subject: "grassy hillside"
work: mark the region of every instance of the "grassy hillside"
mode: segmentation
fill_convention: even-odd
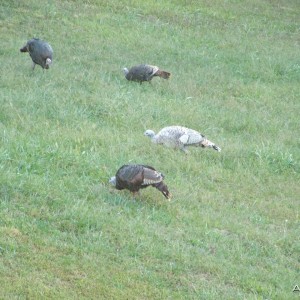
[[[194,1],[174,0],[158,1],[118,0],[65,1],[11,0],[0,3],[1,62],[0,79],[0,299],[296,299],[298,295],[292,292],[294,286],[300,283],[299,202],[300,156],[299,123],[300,103],[299,20],[300,6],[297,0],[277,1]],[[157,190],[151,188],[141,191],[141,199],[133,199],[128,191],[115,191],[107,182],[123,163],[148,163],[167,175],[165,181],[174,197],[168,203]],[[189,155],[153,144],[142,133],[147,129],[158,130],[164,126],[177,124],[199,130],[223,149],[221,153],[208,149],[192,148]],[[30,56],[18,51],[33,36],[47,40],[54,48],[54,62],[50,69],[43,71],[38,65],[32,73]],[[155,64],[173,74],[169,81],[154,77],[152,84],[128,82],[122,74],[122,69],[140,63]]]

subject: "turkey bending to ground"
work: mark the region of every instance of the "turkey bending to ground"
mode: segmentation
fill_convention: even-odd
[[[152,130],[146,130],[143,135],[150,137],[152,141],[157,144],[162,144],[166,146],[180,149],[186,153],[188,152],[186,148],[188,146],[196,146],[207,147],[212,148],[220,152],[221,148],[217,146],[212,142],[205,138],[205,136],[195,130],[180,126],[171,126],[161,129],[157,134]]]
[[[36,64],[40,65],[43,69],[49,69],[49,67],[52,62],[53,51],[51,46],[45,41],[36,38],[32,38],[34,39],[29,40],[24,47],[19,50],[22,52],[29,52],[29,54],[33,62],[32,70],[33,69],[34,70]]]
[[[126,79],[130,81],[135,81],[140,82],[140,85],[143,81],[147,81],[150,82],[154,76],[158,76],[162,78],[167,79],[170,77],[171,73],[164,71],[160,70],[157,66],[143,64],[132,67],[129,70],[126,68],[123,69],[125,76]]]
[[[152,186],[158,189],[169,200],[171,196],[168,190],[168,187],[163,183],[164,175],[157,171],[152,167],[147,165],[132,164],[130,165],[124,165],[120,167],[115,176],[111,177],[109,181],[114,186],[119,190],[127,189],[135,195],[139,192],[140,189],[148,187],[148,186]]]

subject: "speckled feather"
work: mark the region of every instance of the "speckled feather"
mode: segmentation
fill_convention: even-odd
[[[212,142],[207,139],[204,135],[199,132],[195,130],[191,129],[181,126],[169,126],[162,129],[155,135],[153,131],[151,135],[147,134],[152,130],[147,130],[144,135],[148,135],[154,143],[158,144],[162,144],[169,147],[178,148],[186,152],[185,146],[197,146],[208,147],[213,148],[218,151],[222,150]]]
[[[116,175],[109,181],[115,185],[116,189],[122,190],[123,189],[127,189],[134,193],[139,191],[139,189],[144,188],[151,186],[155,187],[162,192],[165,197],[169,199],[170,198],[170,194],[167,187],[163,182],[164,176],[163,174],[157,171],[153,167],[146,165],[133,164],[131,165],[124,165],[120,167],[116,174]]]

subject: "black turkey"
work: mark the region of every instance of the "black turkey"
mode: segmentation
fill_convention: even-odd
[[[168,190],[168,187],[163,183],[164,175],[157,171],[152,167],[147,165],[132,164],[130,165],[124,165],[120,167],[115,176],[111,177],[109,181],[114,186],[119,190],[127,189],[135,195],[139,192],[140,189],[148,187],[148,186],[152,186],[158,189],[169,200],[171,196]]]
[[[140,85],[143,81],[147,81],[150,82],[154,76],[158,76],[162,78],[167,79],[170,77],[171,73],[161,70],[156,66],[146,64],[143,64],[132,67],[129,70],[126,68],[123,69],[125,76],[126,79],[130,81],[135,81],[140,83]]]
[[[51,46],[45,41],[41,40],[37,38],[32,38],[34,39],[29,40],[24,47],[19,50],[22,52],[29,52],[29,54],[33,62],[32,70],[33,69],[34,69],[36,64],[40,65],[43,69],[49,69],[49,67],[52,62],[53,51]]]

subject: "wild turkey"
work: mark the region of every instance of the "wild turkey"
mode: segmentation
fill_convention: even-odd
[[[19,50],[22,52],[29,52],[29,54],[33,62],[32,69],[34,70],[36,64],[40,65],[43,69],[49,69],[49,67],[52,62],[53,51],[51,46],[45,41],[36,38],[32,38],[34,39],[29,40],[24,47]]]
[[[145,64],[141,64],[133,67],[129,70],[126,68],[123,69],[126,79],[130,81],[135,81],[140,82],[141,85],[143,81],[147,81],[150,82],[154,76],[158,76],[162,78],[167,79],[172,75],[168,72],[160,70],[157,66],[149,65]]]
[[[162,144],[169,147],[178,148],[186,153],[188,153],[186,146],[196,146],[207,147],[212,148],[220,152],[221,148],[217,146],[212,142],[205,138],[205,136],[195,130],[180,126],[170,126],[162,129],[156,134],[153,130],[146,130],[143,135],[150,137],[152,141],[157,144]]]
[[[168,190],[168,187],[163,183],[164,175],[157,171],[152,167],[147,165],[133,164],[130,165],[124,165],[120,167],[115,176],[111,177],[109,181],[114,186],[119,190],[127,189],[135,195],[139,192],[140,189],[145,188],[149,186],[152,186],[158,189],[169,200],[171,196]]]

